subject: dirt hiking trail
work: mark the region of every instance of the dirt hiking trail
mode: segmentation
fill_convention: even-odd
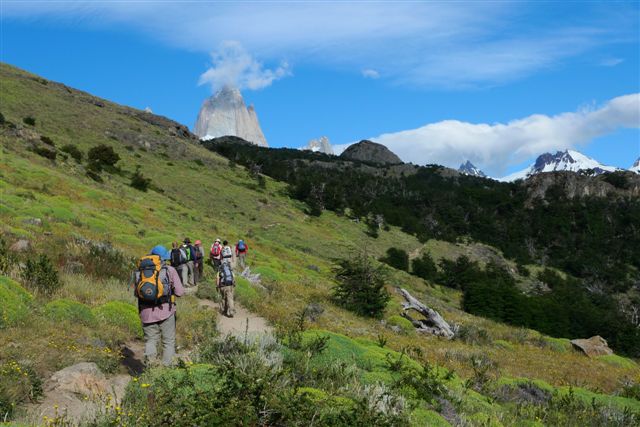
[[[265,334],[269,334],[273,333],[273,328],[269,325],[265,319],[249,311],[237,302],[235,302],[235,314],[233,318],[226,317],[221,313],[219,304],[209,300],[200,299],[198,303],[202,306],[208,307],[215,310],[217,314],[217,326],[218,330],[222,336],[232,335],[236,336],[240,336],[246,333],[250,335]]]

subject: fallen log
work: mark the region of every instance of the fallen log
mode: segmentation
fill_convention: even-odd
[[[451,327],[438,312],[428,307],[414,297],[406,290],[402,288],[397,288],[406,301],[402,304],[403,308],[402,316],[410,321],[414,326],[418,332],[426,333],[451,339],[454,337],[458,327]],[[422,319],[413,319],[408,312],[413,309],[425,317]]]

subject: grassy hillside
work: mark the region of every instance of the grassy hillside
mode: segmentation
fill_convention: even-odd
[[[382,256],[389,247],[400,247],[413,254],[426,249],[436,258],[466,253],[483,260],[478,244],[457,245],[432,240],[424,247],[417,239],[393,227],[375,239],[368,236],[365,224],[327,212],[318,218],[306,215],[304,205],[287,197],[284,185],[266,177],[262,184],[243,168],[202,147],[177,124],[149,114],[122,107],[3,64],[0,68],[1,112],[5,121],[0,128],[1,156],[0,172],[2,237],[10,245],[22,237],[29,240],[34,249],[10,263],[7,274],[22,285],[3,277],[3,300],[5,307],[0,332],[0,352],[5,378],[10,362],[29,368],[35,378],[46,378],[50,373],[76,361],[94,360],[113,373],[120,369],[115,355],[122,342],[136,339],[140,332],[134,318],[128,321],[135,302],[127,286],[126,261],[148,252],[151,247],[188,237],[202,240],[207,248],[216,237],[247,240],[251,250],[249,261],[252,271],[261,273],[265,290],[241,281],[237,296],[242,303],[280,327],[290,329],[301,309],[314,302],[325,310],[310,326],[315,331],[331,331],[330,342],[323,356],[356,364],[365,382],[393,380],[392,359],[412,356],[412,363],[426,361],[456,373],[445,381],[455,393],[461,418],[478,425],[510,424],[515,405],[509,400],[501,404],[492,393],[505,385],[531,380],[559,396],[571,389],[586,402],[596,397],[607,406],[640,410],[639,401],[612,395],[626,393],[623,382],[640,382],[640,369],[634,361],[621,358],[590,359],[571,350],[567,340],[548,338],[534,331],[515,328],[469,315],[460,310],[460,293],[397,271],[391,271],[388,287],[393,295],[382,322],[359,317],[331,303],[333,258],[345,258],[357,248],[366,247],[374,257]],[[462,324],[463,338],[451,341],[416,334],[409,328],[389,329],[389,324],[400,324],[401,299],[394,291],[395,286],[405,287],[452,322]],[[191,296],[180,300],[179,345],[188,350],[205,341],[215,320]],[[62,285],[50,297],[35,291],[16,266],[39,253],[49,254],[59,272]],[[116,169],[102,171],[100,183],[87,176],[86,160],[79,163],[61,149],[72,144],[86,156],[88,151],[99,144],[109,145],[121,156]],[[462,384],[478,376],[476,360],[485,360],[489,387],[478,392]],[[153,187],[146,193],[128,185],[137,166]],[[55,161],[43,156],[41,150],[56,151]],[[49,303],[60,299],[63,310]],[[22,297],[22,287],[35,295]],[[386,341],[384,352],[375,343]],[[28,394],[15,402],[28,400]]]

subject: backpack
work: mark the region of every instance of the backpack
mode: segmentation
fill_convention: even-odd
[[[231,258],[233,255],[232,249],[228,246],[225,246],[222,250],[222,257],[225,258]]]
[[[231,272],[231,268],[228,263],[224,263],[221,267],[220,272],[220,282],[219,287],[225,286],[229,286],[234,284],[234,278],[232,270]]]
[[[238,250],[239,252],[243,252],[246,251],[246,246],[243,240],[240,240],[238,243]]]
[[[191,246],[185,246],[187,247],[183,247],[185,255],[186,262],[194,260],[193,259],[193,255],[192,253]]]
[[[216,243],[212,246],[210,254],[215,257],[219,257],[220,256],[222,251],[222,246],[218,243]]]
[[[158,255],[148,255],[143,257],[138,261],[137,265],[135,294],[138,299],[139,304],[156,305],[171,301],[171,295],[172,291],[167,272],[167,268]]]
[[[176,248],[171,250],[170,258],[171,266],[176,267],[184,263],[184,256],[180,249]]]

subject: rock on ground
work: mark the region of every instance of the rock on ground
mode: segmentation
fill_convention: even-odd
[[[589,357],[593,357],[605,355],[610,355],[614,353],[609,347],[606,340],[600,336],[595,336],[588,339],[575,339],[571,341],[572,346],[576,349],[582,352]]]
[[[117,406],[120,402],[131,377],[127,375],[117,375],[109,379],[103,374],[95,363],[83,362],[62,369],[54,373],[44,386],[44,398],[40,403],[28,408],[28,412],[40,423],[45,415],[50,418],[66,414],[66,420],[75,425],[91,419],[97,415],[107,402]]]

